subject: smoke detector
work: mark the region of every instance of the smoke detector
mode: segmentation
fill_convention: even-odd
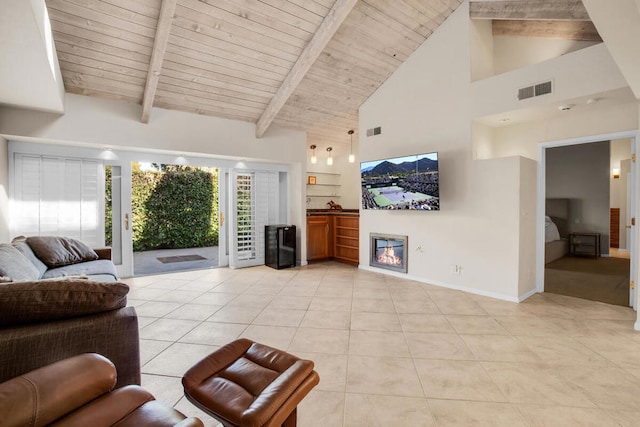
[[[571,110],[574,106],[574,104],[563,104],[559,106],[558,105],[558,110],[562,111],[566,111]]]

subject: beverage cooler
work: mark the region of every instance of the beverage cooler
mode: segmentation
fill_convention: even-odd
[[[265,228],[265,264],[270,267],[277,269],[295,267],[296,263],[296,227],[293,225],[267,225]]]

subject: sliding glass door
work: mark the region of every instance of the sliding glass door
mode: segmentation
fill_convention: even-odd
[[[120,277],[128,277],[133,276],[133,261],[131,203],[131,164],[126,162],[121,164],[106,164],[104,169],[105,185],[105,207],[104,212],[105,244],[112,247],[112,258]]]

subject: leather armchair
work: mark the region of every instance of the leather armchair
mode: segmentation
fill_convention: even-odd
[[[28,426],[38,427],[47,425],[68,427],[75,426],[110,426],[116,424],[120,427],[170,426],[189,427],[205,427],[198,418],[188,418],[172,407],[156,400],[149,392],[136,384],[114,389],[116,382],[116,370],[114,365],[105,357],[92,353],[87,353],[62,360],[27,373],[0,384],[0,425],[9,427]]]

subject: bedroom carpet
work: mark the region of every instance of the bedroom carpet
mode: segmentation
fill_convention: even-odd
[[[603,258],[595,259],[576,257],[563,257],[546,265],[545,272],[545,292],[548,292],[629,307],[629,273],[630,265],[628,259],[616,258]]]

